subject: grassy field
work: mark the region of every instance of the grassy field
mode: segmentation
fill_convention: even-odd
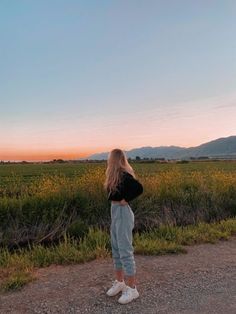
[[[0,184],[2,185],[10,182],[12,177],[13,178],[16,176],[20,177],[23,182],[28,182],[34,180],[34,179],[43,175],[54,175],[63,174],[68,177],[72,177],[79,176],[85,173],[89,169],[101,169],[105,170],[106,164],[104,163],[82,163],[74,164],[66,163],[64,164],[0,164]],[[160,172],[175,169],[186,172],[199,171],[204,172],[218,170],[226,172],[236,172],[236,161],[216,161],[214,162],[203,161],[199,162],[190,162],[185,164],[171,163],[143,163],[133,162],[132,164],[134,168],[138,174],[151,174],[153,175]]]
[[[110,223],[110,205],[103,187],[106,163],[81,163],[79,164],[30,164],[0,165],[0,283],[3,290],[9,290],[17,288],[34,279],[33,270],[37,267],[42,267],[55,263],[59,264],[76,263],[110,255],[109,227]],[[144,193],[130,203],[135,215],[134,244],[136,253],[143,254],[162,254],[187,252],[183,245],[198,243],[211,242],[221,239],[227,239],[231,235],[236,233],[236,162],[217,161],[211,162],[165,163],[132,163],[138,178],[144,186]]]
[[[45,240],[51,241],[59,238],[65,230],[69,230],[71,235],[80,237],[87,233],[89,226],[108,228],[110,221],[110,205],[103,187],[105,176],[106,163],[81,163],[77,164],[28,164],[0,165],[0,231],[0,244],[7,245],[15,245],[29,241],[38,242]],[[131,203],[136,218],[134,230],[138,231],[163,224],[182,225],[195,224],[202,221],[210,222],[234,216],[236,212],[236,162],[217,161],[219,162],[190,162],[185,164],[171,163],[132,163],[138,178],[144,186],[144,193]]]

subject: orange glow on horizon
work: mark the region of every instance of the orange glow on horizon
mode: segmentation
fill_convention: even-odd
[[[161,145],[132,145],[120,145],[117,143],[118,145],[109,146],[105,147],[96,147],[92,149],[87,147],[85,148],[80,148],[80,150],[76,149],[67,148],[58,150],[59,149],[49,150],[44,150],[40,149],[36,150],[35,149],[27,150],[9,148],[5,148],[4,152],[0,152],[0,160],[9,161],[46,161],[55,159],[74,160],[72,159],[86,158],[93,154],[97,154],[104,152],[108,152],[115,148],[119,148],[127,151],[132,149],[141,147],[148,146],[156,147]],[[194,145],[189,145],[189,147],[194,146]],[[176,145],[179,146],[181,145]]]
[[[78,152],[72,151],[74,152],[70,151],[63,150],[65,151],[53,151],[45,152],[47,151],[41,152],[36,152],[28,151],[18,152],[8,151],[1,153],[0,158],[0,160],[9,161],[44,161],[56,159],[63,159],[67,160],[70,159],[74,159],[85,158],[94,153],[96,153],[96,151],[91,151],[93,150],[87,151]]]

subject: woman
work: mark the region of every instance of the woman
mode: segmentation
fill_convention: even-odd
[[[129,204],[129,202],[138,196],[143,192],[143,185],[136,179],[133,168],[129,164],[124,152],[120,149],[113,149],[109,154],[107,163],[106,178],[104,185],[108,194],[108,198],[111,202],[111,225],[110,230],[112,251],[112,255],[116,279],[113,283],[112,287],[107,291],[107,296],[113,296],[122,291],[122,294],[118,301],[119,303],[124,304],[128,303],[140,296],[139,295],[136,285],[136,280],[135,276],[136,270],[136,266],[134,258],[132,240],[132,231],[134,227],[134,214]]]

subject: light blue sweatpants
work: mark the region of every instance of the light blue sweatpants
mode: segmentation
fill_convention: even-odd
[[[136,267],[134,257],[134,253],[133,255],[134,249],[132,243],[133,238],[132,231],[134,227],[134,213],[129,205],[121,205],[118,203],[111,203],[111,224],[110,231],[111,237],[112,255],[114,267],[115,270],[123,269],[126,276],[131,276],[135,275],[136,271]]]

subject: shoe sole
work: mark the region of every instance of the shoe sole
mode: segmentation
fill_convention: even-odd
[[[115,294],[109,295],[111,294],[106,293],[107,296],[112,297],[117,295],[121,292],[122,292],[123,289],[119,291]]]
[[[115,296],[121,292],[120,290],[118,293],[114,294],[111,295],[106,293],[107,296],[111,297]]]
[[[138,295],[128,302],[125,303],[119,302],[119,299],[118,302],[120,304],[127,304],[131,302],[139,297],[139,293]]]

